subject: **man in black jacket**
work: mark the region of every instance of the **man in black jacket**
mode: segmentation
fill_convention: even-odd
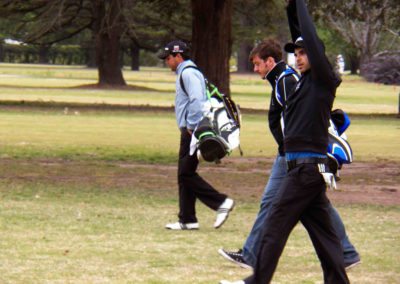
[[[283,128],[282,117],[286,99],[298,81],[298,74],[282,60],[282,48],[278,41],[274,39],[266,39],[256,46],[251,52],[249,57],[254,66],[254,72],[258,73],[263,79],[269,82],[272,88],[270,104],[268,113],[269,127],[274,138],[278,145],[278,153],[272,167],[269,179],[261,199],[260,209],[257,215],[257,217],[242,249],[235,251],[229,251],[221,248],[218,252],[226,259],[244,268],[250,268],[255,267],[257,257],[261,244],[262,232],[269,229],[264,227],[264,221],[271,208],[272,201],[278,190],[287,171],[283,143]],[[338,212],[331,204],[329,207],[329,215],[340,239],[343,247],[343,255],[346,269],[360,263],[360,258],[358,253],[348,238],[344,225]]]
[[[327,161],[326,152],[328,144],[328,124],[336,90],[341,81],[334,72],[325,54],[323,44],[318,37],[310,16],[303,0],[290,0],[287,7],[288,18],[293,42],[285,46],[286,51],[294,51],[298,68],[301,73],[301,77],[294,90],[287,98],[284,113],[285,130],[284,141],[285,156],[287,161],[288,171],[273,201],[271,210],[264,223],[265,230],[253,275],[242,281],[238,281],[233,283],[260,284],[270,283],[282,252],[289,236],[295,225],[300,220],[308,232],[321,263],[324,275],[324,283],[338,284],[349,283],[344,266],[341,244],[329,217],[328,207],[330,203],[326,195],[326,185],[323,177]],[[225,280],[220,283],[230,283]]]

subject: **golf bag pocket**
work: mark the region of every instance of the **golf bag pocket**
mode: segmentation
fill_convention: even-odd
[[[353,155],[352,150],[349,144],[346,140],[339,136],[329,133],[329,135],[328,154],[332,155],[337,161],[340,166],[343,164],[348,164],[352,163],[353,159]]]
[[[230,154],[233,149],[239,147],[239,133],[240,131],[234,120],[229,118],[226,110],[223,106],[211,109],[210,113],[201,120],[194,133],[195,138],[198,140],[197,145],[198,150],[201,156],[205,161],[212,162],[218,162],[225,156]]]

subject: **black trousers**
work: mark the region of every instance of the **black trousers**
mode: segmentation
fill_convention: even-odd
[[[199,162],[196,153],[190,157],[190,148],[191,136],[186,129],[181,129],[181,134],[179,154],[178,169],[179,202],[179,221],[183,223],[192,223],[197,221],[195,206],[196,200],[198,199],[211,209],[217,210],[219,207],[225,200],[227,196],[220,193],[216,190],[201,177],[196,172]]]
[[[270,283],[282,252],[289,236],[293,228],[300,220],[306,229],[310,237],[322,266],[324,277],[324,283],[338,284],[349,283],[344,267],[341,244],[331,223],[328,211],[329,200],[326,195],[326,189],[324,181],[318,170],[317,165],[313,164],[301,164],[288,172],[273,202],[271,210],[265,221],[265,227],[268,228],[264,233],[260,250],[258,256],[254,274],[244,280],[246,284],[263,284]]]

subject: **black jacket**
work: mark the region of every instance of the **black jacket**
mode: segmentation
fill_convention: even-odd
[[[311,68],[301,76],[300,80],[297,84],[295,90],[288,96],[287,101],[284,118],[285,124],[285,133],[284,146],[286,152],[301,152],[305,151],[326,154],[328,143],[328,130],[330,114],[336,92],[336,88],[340,85],[341,81],[334,71],[325,54],[325,49],[323,43],[318,37],[316,31],[306,7],[304,0],[289,1],[290,3],[287,8],[288,19],[293,42],[301,35],[303,38],[305,48]]]
[[[269,110],[268,115],[269,127],[272,134],[278,145],[278,150],[280,155],[283,156],[284,154],[283,137],[282,116],[285,103],[287,97],[293,90],[298,80],[295,75],[284,75],[285,71],[290,67],[282,61],[281,61],[266,75],[265,79],[267,79],[272,86],[272,90]],[[281,100],[278,100],[277,93],[281,96]],[[276,88],[278,88],[278,93],[276,89]]]

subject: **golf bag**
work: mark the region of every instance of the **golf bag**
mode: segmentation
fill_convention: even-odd
[[[334,175],[336,180],[340,180],[339,174],[339,170],[341,169],[343,164],[350,164],[353,160],[353,155],[351,147],[347,140],[347,135],[343,132],[348,128],[350,124],[350,120],[348,116],[344,111],[338,109],[331,112],[330,126],[328,130],[329,136],[329,141],[327,153],[328,157],[328,164],[330,171]]]
[[[209,82],[205,78],[206,92],[210,105],[210,112],[204,116],[194,131],[194,135],[197,140],[197,148],[198,152],[205,161],[219,163],[221,159],[232,152],[235,148],[239,148],[241,155],[242,153],[240,146],[240,132],[241,118],[239,106],[229,97],[220,93],[217,87]],[[183,91],[187,94],[184,86],[182,77],[180,77],[180,84]],[[182,70],[182,72],[187,68],[193,68],[199,70],[196,66],[188,66]]]

